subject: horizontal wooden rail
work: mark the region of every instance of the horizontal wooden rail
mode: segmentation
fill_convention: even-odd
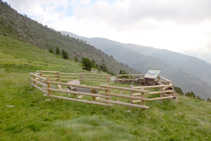
[[[175,91],[171,90],[166,90],[168,91],[159,91],[153,92],[149,92],[150,96],[152,94],[158,94],[169,93],[173,93]]]
[[[44,77],[57,77],[59,75],[41,75]]]
[[[83,95],[95,97],[111,98],[112,97],[108,96],[97,94],[88,93],[82,92],[72,91],[68,90],[64,90],[49,88],[44,88],[44,90],[49,90],[57,92],[70,93],[70,94]]]
[[[80,102],[85,103],[93,104],[107,106],[113,106],[111,104],[103,103],[99,102],[91,101],[84,100],[71,98],[59,96],[53,95],[43,95],[46,96],[54,98],[62,99],[67,100]]]
[[[152,86],[135,86],[131,88],[138,89],[147,89],[150,88],[148,89],[153,88],[159,88],[172,87],[172,85],[156,85]]]
[[[168,99],[172,99],[173,97],[174,96],[170,96],[166,97],[161,97],[153,98],[149,98],[148,101],[161,100]]]
[[[66,83],[58,82],[52,81],[50,81],[47,83],[61,85],[70,86],[84,88],[96,89],[101,90],[111,90],[109,89],[100,87],[92,86],[79,85]]]
[[[32,76],[34,76],[45,81],[47,81],[47,78],[45,78],[37,74],[31,73],[29,74]]]
[[[60,76],[60,78],[80,78],[80,76]]]
[[[107,79],[107,76],[100,76],[102,77],[96,76],[84,76],[84,78],[89,78],[102,79]]]
[[[116,79],[119,81],[138,81],[138,79]]]
[[[37,83],[45,87],[47,87],[47,84],[41,82],[32,78],[30,78],[32,81]]]
[[[99,94],[105,95],[117,97],[124,98],[134,99],[141,100],[146,100],[146,101],[150,99],[146,98],[145,98],[134,96],[125,95],[121,94],[107,93],[102,92]]]
[[[109,80],[104,80],[92,79],[83,79],[83,81],[98,81],[103,82],[107,82]]]
[[[48,91],[44,90],[40,87],[32,83],[30,84],[35,87],[46,94],[49,94]]]
[[[116,104],[120,105],[124,105],[127,106],[140,108],[147,109],[149,108],[149,106],[141,105],[134,104],[121,102],[119,101],[105,100],[100,99],[99,101],[104,102]]]
[[[117,74],[116,76],[120,77],[123,76],[144,76],[144,74]]]
[[[160,78],[166,81],[171,82],[171,81],[161,76],[160,77]]]
[[[40,71],[43,73],[58,73],[58,71]]]
[[[129,91],[138,92],[149,93],[149,91],[144,90],[140,90],[131,88],[119,87],[107,85],[99,85],[102,87],[107,88],[111,88],[116,89]]]
[[[80,75],[80,73],[59,73],[62,75]]]
[[[90,75],[103,76],[109,76],[111,75],[105,74],[100,74],[88,73],[80,73],[86,75]]]

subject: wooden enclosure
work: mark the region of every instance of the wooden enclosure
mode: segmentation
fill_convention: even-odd
[[[35,73],[30,73],[31,85],[44,93],[44,96],[61,99],[80,102],[100,105],[107,106],[111,106],[115,104],[120,105],[145,109],[148,109],[147,102],[152,101],[158,100],[171,99],[175,98],[174,88],[172,84],[168,79],[162,78],[164,82],[162,85],[150,86],[140,86],[122,87],[109,85],[110,79],[110,75],[103,74],[73,73],[63,73],[56,71],[39,71]],[[107,82],[107,84],[101,84],[98,86],[89,86],[66,83],[71,80],[76,80],[74,79],[78,79],[83,82],[86,81],[98,81]],[[160,95],[157,97],[149,97],[152,95]],[[71,88],[75,88],[78,90],[69,89]],[[130,75],[133,76],[135,75]]]

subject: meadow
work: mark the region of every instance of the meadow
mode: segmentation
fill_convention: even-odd
[[[65,60],[60,57],[46,51],[14,39],[0,36],[0,140],[83,140],[157,140],[211,140],[211,103],[204,101],[179,95],[179,101],[177,102],[167,100],[162,103],[159,101],[149,102],[150,109],[144,110],[135,107],[131,112],[128,112],[128,107],[122,106],[107,107],[57,99],[44,97],[42,92],[30,86],[29,73],[39,70],[51,70],[65,72],[85,72],[82,68],[81,64],[71,60]],[[89,85],[92,83],[86,83]],[[94,85],[98,85],[96,82]]]

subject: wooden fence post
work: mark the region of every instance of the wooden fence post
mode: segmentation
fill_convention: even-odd
[[[83,81],[84,81],[84,74],[82,72],[80,75],[80,80]]]
[[[57,72],[58,76],[58,81],[60,81],[61,77],[61,76],[60,72]]]
[[[41,70],[39,72],[40,77],[41,76],[43,76],[43,74]]]
[[[32,82],[36,85],[38,84],[34,81]],[[33,78],[34,79],[36,80],[36,77],[34,75]]]
[[[130,94],[130,96],[133,96],[133,91],[131,91]],[[130,103],[133,104],[133,100],[131,99],[130,98]],[[132,107],[130,105],[130,111],[132,111]],[[132,85],[131,88],[133,87]]]
[[[142,100],[142,105],[146,106],[146,101],[144,100]],[[144,92],[141,92],[141,97],[144,98],[145,98],[145,96]],[[143,110],[144,111],[145,111],[144,107]],[[143,90],[142,88],[141,90]]]
[[[49,83],[50,79],[48,77],[46,82],[48,87],[48,89],[52,88],[51,87],[51,84]],[[51,94],[52,96],[52,91],[53,90],[48,90],[50,96]]]
[[[110,75],[107,75],[107,82],[109,85],[110,79]]]
[[[105,90],[106,96],[108,96],[108,94],[110,91],[109,90]],[[107,97],[106,100],[109,100]],[[108,103],[106,102],[106,104],[110,104]]]

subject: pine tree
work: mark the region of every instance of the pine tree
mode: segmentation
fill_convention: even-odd
[[[83,66],[83,69],[90,71],[91,71],[92,65],[92,63],[89,58],[82,58],[82,61],[81,62]]]
[[[66,51],[62,50],[62,57],[65,59],[69,59],[68,55]]]
[[[60,55],[61,54],[59,48],[56,48],[56,55]]]

